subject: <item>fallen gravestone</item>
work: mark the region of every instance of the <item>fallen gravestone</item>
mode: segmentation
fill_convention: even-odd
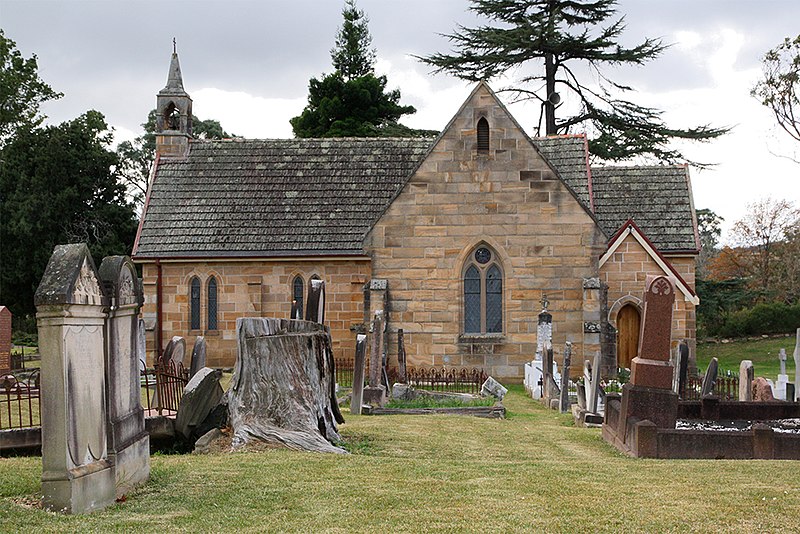
[[[293,449],[321,452],[347,453],[344,449],[334,446],[341,440],[336,423],[344,422],[335,400],[330,400],[335,381],[330,335],[328,328],[318,322],[265,318],[238,318],[237,322],[238,354],[232,382],[223,400],[228,406],[229,422],[233,432],[232,446],[237,449],[252,440],[259,440]]]
[[[189,381],[185,387],[178,409],[175,424],[175,431],[187,441],[192,441],[196,436],[194,430],[206,419],[209,414],[220,402],[223,395],[223,391],[219,381],[221,377],[221,371],[203,367]]]
[[[483,396],[493,396],[499,400],[503,400],[504,396],[508,393],[508,389],[501,385],[497,380],[490,376],[486,380],[482,385],[480,393]]]

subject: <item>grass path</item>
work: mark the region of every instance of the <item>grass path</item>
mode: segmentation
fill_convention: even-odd
[[[800,512],[800,469],[797,462],[773,461],[636,460],[621,455],[601,440],[599,430],[574,428],[569,417],[548,411],[524,396],[520,388],[513,388],[506,401],[508,420],[490,420],[452,416],[349,416],[341,429],[355,454],[345,456],[302,453],[283,450],[206,456],[153,456],[151,483],[129,497],[127,502],[88,516],[62,516],[18,505],[20,498],[40,492],[41,458],[0,458],[0,532],[93,531],[170,532],[174,531],[425,532],[483,531],[502,532],[637,532],[644,531],[759,532],[797,529]]]

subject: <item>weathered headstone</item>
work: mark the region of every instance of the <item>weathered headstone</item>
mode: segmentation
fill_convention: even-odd
[[[407,380],[406,353],[404,341],[404,329],[398,329],[398,381],[405,384]]]
[[[351,402],[351,414],[360,415],[363,402],[364,378],[366,354],[366,340],[367,336],[364,334],[357,334],[355,361],[353,376]]]
[[[480,393],[483,396],[493,396],[499,400],[502,400],[509,390],[506,388],[495,379],[490,376],[485,381],[482,385]]]
[[[752,400],[757,402],[772,401],[775,399],[772,393],[772,389],[766,378],[758,377],[753,381],[752,388]]]
[[[149,435],[145,427],[144,413],[142,409],[138,351],[144,332],[139,332],[140,322],[138,315],[144,299],[134,265],[128,256],[112,256],[104,258],[98,272],[111,302],[106,325],[106,370],[109,452],[109,458],[113,459],[115,473],[117,498],[147,481],[150,470]]]
[[[199,370],[206,366],[206,359],[207,345],[204,336],[198,336],[195,341],[192,351],[190,369],[190,377],[195,376]]]
[[[164,365],[171,364],[175,366],[183,365],[184,358],[186,350],[186,346],[185,339],[180,336],[174,336],[167,345],[162,356],[162,361]]]
[[[572,349],[572,342],[567,341],[565,345],[561,377],[560,394],[559,404],[561,413],[565,413],[569,411],[570,406],[568,389]]]
[[[203,367],[189,381],[185,387],[180,402],[175,422],[175,431],[188,441],[192,441],[199,436],[194,435],[195,430],[206,418],[214,407],[218,405],[224,393],[220,384],[221,371]]]
[[[385,387],[382,383],[383,371],[383,310],[377,310],[371,325],[371,344],[370,359],[369,386],[363,390],[363,402],[370,405],[383,406],[386,400],[387,391]]]
[[[633,385],[671,390],[673,370],[670,360],[670,350],[672,330],[672,314],[675,298],[675,291],[673,283],[666,276],[656,276],[648,275],[646,282],[645,295],[641,330],[637,357],[632,361],[631,376],[631,381]]]
[[[138,319],[137,330],[136,357],[139,362],[138,365],[146,367],[146,332],[144,319]],[[141,366],[140,369],[140,377],[141,375]]]
[[[673,375],[673,390],[676,394],[681,395],[685,386],[687,376],[689,348],[685,340],[682,340],[676,348],[674,352],[675,356]]]
[[[752,401],[752,383],[754,379],[754,370],[752,360],[742,360],[740,364],[739,377],[739,401],[744,402]]]
[[[550,386],[552,381],[553,369],[553,350],[551,342],[547,342],[543,349],[543,387],[543,394],[542,396],[546,404],[549,405],[550,400],[553,396],[553,391]]]
[[[701,386],[701,398],[714,394],[718,372],[718,361],[716,357],[712,358],[704,375]]]
[[[587,411],[591,413],[598,413],[599,390],[601,375],[601,361],[602,356],[599,350],[594,357],[594,361],[591,367],[591,382],[588,386],[586,393],[587,397]]]
[[[544,360],[546,347],[552,344],[552,315],[548,310],[549,302],[545,294],[542,294],[542,311],[538,314],[537,335],[537,342],[536,359]]]
[[[800,402],[800,328],[798,328],[796,332],[796,345],[794,350],[793,357],[795,364],[795,400]]]
[[[9,309],[5,306],[0,306],[0,375],[7,373],[11,370],[11,350],[12,320],[12,315]]]
[[[778,359],[779,359],[780,370],[779,375],[786,375],[786,363],[787,357],[786,350],[782,347],[779,351]]]
[[[340,442],[337,424],[344,421],[336,403],[330,400],[335,381],[332,351],[329,328],[317,322],[266,318],[240,318],[236,320],[239,351],[231,384],[222,401],[228,406],[228,419],[233,431],[233,448],[239,448],[254,439],[301,450],[343,453],[347,452],[333,444]]]
[[[324,323],[325,302],[325,284],[323,280],[315,279],[309,280],[309,290],[307,300],[305,320],[320,323]]]
[[[113,463],[108,459],[106,417],[105,345],[104,330],[106,314],[105,298],[93,260],[86,244],[56,245],[35,295],[41,364],[42,488],[44,506],[49,509],[71,513],[84,513],[103,508],[113,503],[116,496]]]

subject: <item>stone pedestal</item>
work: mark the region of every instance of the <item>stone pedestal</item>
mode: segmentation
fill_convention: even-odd
[[[385,405],[387,398],[387,390],[382,384],[377,386],[369,386],[364,388],[363,393],[363,404],[368,404],[372,406],[382,407]]]
[[[113,462],[108,456],[106,417],[106,392],[104,354],[105,297],[95,268],[87,247],[83,244],[56,246],[35,297],[41,359],[42,488],[44,505],[47,509],[69,513],[84,513],[103,508],[114,502],[116,495]]]

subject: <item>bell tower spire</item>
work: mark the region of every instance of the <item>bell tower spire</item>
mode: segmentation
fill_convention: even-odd
[[[173,39],[173,48],[166,87],[157,93],[156,148],[157,153],[163,157],[184,157],[188,154],[189,142],[192,132],[192,100],[184,88],[175,39]]]

